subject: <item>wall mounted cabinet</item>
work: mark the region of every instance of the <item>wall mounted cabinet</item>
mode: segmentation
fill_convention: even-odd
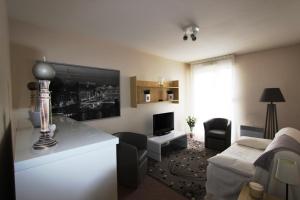
[[[132,77],[130,77],[131,91],[131,106],[136,108],[138,104],[144,104],[160,102],[165,102],[167,101],[173,103],[179,103],[179,81],[177,80],[169,81],[165,81],[162,85],[155,81],[151,81],[137,80],[136,76]],[[150,90],[151,99],[150,102],[145,102],[144,93],[145,90]],[[168,100],[168,96],[167,92],[170,91],[174,94],[173,100]]]

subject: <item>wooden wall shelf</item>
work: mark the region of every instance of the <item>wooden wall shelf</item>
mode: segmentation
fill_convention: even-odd
[[[159,83],[154,81],[147,81],[137,80],[136,76],[132,77],[130,77],[131,89],[131,106],[136,108],[138,104],[142,104],[155,103],[164,102],[179,103],[179,82],[178,80],[170,81],[165,81],[163,85],[159,85]],[[151,101],[149,102],[145,102],[144,99],[144,90],[150,90],[151,97]],[[170,101],[167,98],[167,91],[172,91],[174,95],[174,99]]]

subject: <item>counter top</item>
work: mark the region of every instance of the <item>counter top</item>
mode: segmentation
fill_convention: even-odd
[[[95,128],[89,126],[81,122],[76,121],[72,119],[60,116],[55,116],[57,117],[53,117],[53,123],[57,126],[55,133],[54,138],[58,143],[57,145],[46,150],[34,150],[32,146],[38,139],[40,135],[40,128],[25,128],[18,130],[16,134],[15,157],[15,170],[16,172],[47,163],[52,162],[63,159],[67,157],[74,156],[101,148],[103,148],[107,145],[115,145],[119,142],[118,138],[110,134]]]

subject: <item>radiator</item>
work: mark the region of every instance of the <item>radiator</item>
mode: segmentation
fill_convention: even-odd
[[[260,138],[264,138],[264,129],[262,128],[248,126],[242,125],[240,127],[240,135],[243,136],[253,137]]]

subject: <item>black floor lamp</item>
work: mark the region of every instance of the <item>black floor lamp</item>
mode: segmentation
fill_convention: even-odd
[[[277,117],[276,104],[272,103],[275,102],[285,102],[285,100],[280,90],[280,88],[265,88],[261,97],[260,101],[263,102],[270,102],[267,106],[267,111],[265,125],[265,133],[264,137],[268,139],[273,139],[275,135],[275,134],[278,130],[278,124]]]

